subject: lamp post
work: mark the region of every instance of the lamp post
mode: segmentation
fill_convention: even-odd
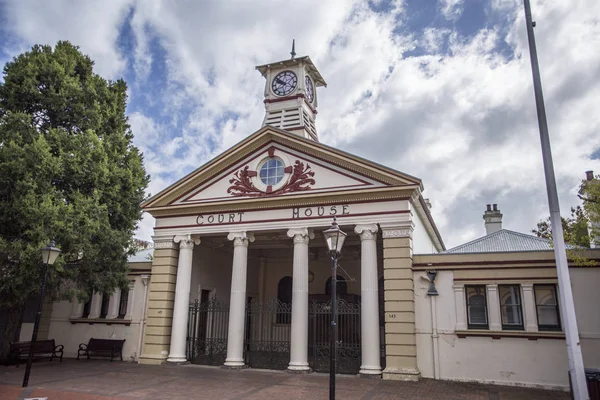
[[[41,315],[44,297],[47,278],[48,266],[53,265],[61,251],[60,249],[56,248],[54,240],[52,240],[49,245],[41,249],[42,256],[42,260],[44,264],[44,274],[41,292],[31,340],[28,360],[23,381],[22,387],[27,387],[29,379],[33,357],[33,352],[37,338],[38,331]]]
[[[331,227],[323,232],[326,243],[332,259],[331,298],[331,314],[330,337],[330,369],[329,392],[329,400],[335,400],[335,378],[336,366],[337,344],[337,322],[338,316],[337,287],[337,261],[340,255],[343,244],[347,235],[339,228],[335,216]]]

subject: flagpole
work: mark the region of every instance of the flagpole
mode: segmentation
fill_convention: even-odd
[[[576,317],[565,246],[556,184],[545,109],[540,76],[534,33],[535,24],[532,20],[530,1],[524,0],[524,5],[531,62],[541,144],[549,207],[552,232],[559,288],[561,311],[566,339],[569,371],[574,399],[579,400],[589,400]]]

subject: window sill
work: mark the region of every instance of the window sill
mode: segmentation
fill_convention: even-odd
[[[71,318],[70,320],[71,324],[81,324],[86,323],[91,325],[95,324],[116,325],[122,325],[129,326],[132,322],[131,320],[119,319],[120,318],[114,319],[110,319],[98,318],[94,319],[86,318]]]
[[[547,339],[565,339],[565,335],[564,332],[550,332],[540,331],[536,332],[518,331],[498,331],[476,330],[463,330],[454,332],[459,338],[474,337],[491,337],[492,339],[511,338],[521,338],[530,340]]]

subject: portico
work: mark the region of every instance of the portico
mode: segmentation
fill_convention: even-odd
[[[263,127],[226,151],[145,202],[141,207],[156,218],[153,240],[155,248],[148,302],[148,317],[140,363],[202,362],[233,368],[255,367],[284,369],[301,373],[328,368],[331,260],[321,233],[331,225],[333,216],[348,235],[342,254],[338,276],[338,371],[394,379],[418,379],[412,272],[413,238],[426,252],[443,250],[443,244],[421,193],[423,188],[419,179],[319,143],[314,123],[317,102],[315,88],[326,84],[307,56],[257,68],[266,79],[265,100],[266,115]]]

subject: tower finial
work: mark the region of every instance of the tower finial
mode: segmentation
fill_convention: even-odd
[[[293,59],[294,59],[296,55],[295,48],[295,39],[293,39],[292,48],[291,52],[290,52],[292,60]]]

